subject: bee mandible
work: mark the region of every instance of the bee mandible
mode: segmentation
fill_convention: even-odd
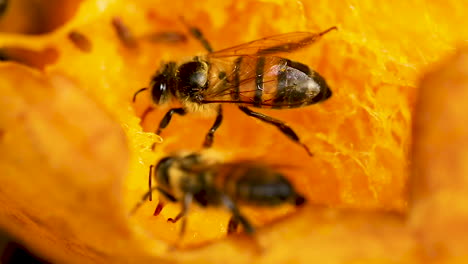
[[[264,114],[253,111],[248,107],[280,109],[295,108],[306,106],[324,101],[331,97],[332,92],[324,78],[318,73],[302,63],[278,56],[283,53],[290,53],[310,45],[327,33],[337,28],[331,27],[319,33],[303,32],[295,32],[277,35],[264,38],[218,51],[214,51],[199,29],[186,24],[191,34],[201,43],[208,52],[205,56],[196,56],[192,60],[179,64],[173,61],[164,63],[153,77],[148,88],[143,88],[137,91],[132,98],[134,102],[138,93],[150,89],[152,100],[156,105],[163,105],[172,100],[179,101],[183,106],[179,108],[173,108],[168,111],[160,122],[156,134],[160,135],[163,129],[168,126],[174,114],[183,116],[190,112],[209,112],[217,115],[214,123],[206,135],[203,146],[210,147],[213,143],[214,134],[221,124],[223,117],[222,104],[236,104],[243,113],[276,127],[289,138],[304,148],[308,154],[313,155],[293,129],[282,121]]]

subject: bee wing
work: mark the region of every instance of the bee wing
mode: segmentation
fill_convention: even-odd
[[[322,36],[332,30],[338,28],[334,27],[331,27],[319,33],[305,32],[294,32],[276,35],[256,40],[210,53],[207,57],[215,58],[239,56],[258,56],[275,55],[281,53],[289,53],[305,47],[315,42]]]
[[[205,99],[201,102],[205,104],[214,103],[227,103],[251,105],[255,105],[254,98],[257,91],[256,86],[260,83],[257,83],[257,56],[243,56],[242,65],[242,70],[234,67],[227,73],[225,79],[220,79],[217,77],[210,79],[210,86],[214,88],[208,89],[203,95]],[[274,56],[264,56],[265,64],[271,66],[264,69],[262,73],[263,95],[273,98],[278,89],[272,87],[277,87],[276,83],[278,78],[278,73],[284,70],[287,66],[287,60]],[[225,70],[230,65],[234,65],[234,60],[238,57],[228,57],[224,58],[210,58],[211,67],[218,67]],[[283,104],[275,103],[271,100],[263,100],[260,105],[270,107],[274,106],[279,107],[292,107],[296,106],[287,102]],[[284,89],[295,89],[295,87],[284,87]],[[304,102],[296,102],[297,105],[301,105]],[[235,99],[234,93],[239,97]]]
[[[257,75],[256,70],[257,62],[256,57],[244,56],[242,62],[242,68],[235,66],[231,68],[229,72],[225,72],[226,76],[221,79],[215,76],[210,80],[210,85],[212,88],[207,90],[204,94],[205,101],[202,103],[217,103],[214,101],[230,99],[232,94],[238,89],[239,100],[225,101],[221,101],[224,103],[246,103],[253,102],[250,98],[255,93],[255,89],[245,89],[242,87],[254,87],[253,85],[256,81]],[[219,68],[214,71],[218,72],[222,69],[227,69],[236,63],[233,61],[238,57],[227,57],[225,58],[210,58],[211,67],[215,68]],[[264,70],[262,81],[265,84],[271,82],[276,81],[277,75],[277,71]],[[280,58],[271,56],[269,57],[265,57],[265,64],[267,65],[271,64],[270,62],[282,60]],[[279,64],[274,64],[278,67],[286,67],[286,62]],[[268,90],[263,92],[268,93]]]

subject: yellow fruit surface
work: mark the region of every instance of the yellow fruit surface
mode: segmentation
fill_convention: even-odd
[[[452,145],[467,143],[459,136],[467,124],[434,133],[438,140],[423,135],[455,121],[466,109],[464,94],[452,97],[451,86],[466,87],[466,52],[444,65],[462,77],[442,76],[436,86],[430,78],[421,85],[426,93],[427,109],[414,111],[420,78],[437,63],[468,40],[468,27],[463,26],[468,7],[463,1],[453,0],[443,2],[422,0],[385,2],[369,1],[152,1],[148,0],[52,1],[10,1],[0,20],[0,54],[5,60],[0,63],[0,152],[0,225],[41,256],[61,262],[148,262],[157,260],[172,263],[336,263],[425,263],[443,261],[450,263],[466,259],[462,249],[467,246],[460,234],[458,247],[448,246],[449,234],[421,235],[434,230],[444,230],[446,224],[453,223],[450,234],[462,233],[464,216],[468,198],[460,192],[460,202],[453,209],[444,197],[431,203],[431,195],[439,192],[422,184],[437,161],[416,153],[413,159],[409,152],[414,141],[417,150],[449,138]],[[221,160],[254,159],[270,164],[289,165],[281,170],[307,199],[309,204],[299,210],[287,207],[270,210],[245,209],[246,214],[260,229],[254,240],[241,236],[225,237],[228,213],[220,209],[193,208],[189,216],[187,233],[181,242],[177,240],[179,226],[165,221],[180,211],[178,204],[166,206],[159,217],[152,216],[157,200],[145,203],[135,215],[128,214],[147,189],[148,167],[162,157],[176,150],[200,150],[205,134],[214,120],[195,113],[182,117],[176,116],[160,138],[152,133],[168,108],[156,108],[143,121],[139,118],[151,103],[148,93],[140,93],[134,105],[132,98],[135,91],[146,86],[162,62],[190,60],[194,56],[206,53],[197,41],[155,42],[144,40],[145,35],[160,32],[188,33],[181,16],[190,24],[199,27],[216,50],[271,35],[296,31],[318,32],[332,26],[337,28],[306,49],[287,56],[308,65],[325,77],[334,95],[324,103],[291,110],[258,110],[288,123],[314,153],[313,158],[273,127],[245,116],[235,106],[226,105],[223,124],[217,132],[211,152]],[[411,135],[412,123],[418,113],[446,108],[452,102],[459,102],[460,108],[440,118],[442,123],[433,124],[431,115],[418,120],[420,129]],[[136,40],[131,46],[121,40],[111,22],[120,19]],[[89,42],[88,52],[70,39],[70,32],[82,34]],[[464,155],[436,144],[434,152],[446,152],[448,157]],[[443,161],[435,178],[446,176],[448,161]],[[439,214],[432,222],[423,224],[422,218],[430,219],[432,212]],[[444,192],[451,192],[452,184],[442,185]],[[410,169],[413,162],[424,169]],[[412,170],[417,174],[408,185]],[[415,195],[413,200],[407,195],[411,189]],[[451,212],[441,209],[447,202]],[[454,173],[462,176],[465,169]]]

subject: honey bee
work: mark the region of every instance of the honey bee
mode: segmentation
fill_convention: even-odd
[[[160,135],[163,129],[168,126],[174,113],[182,116],[190,112],[209,112],[217,115],[214,123],[206,135],[203,146],[208,148],[212,145],[215,131],[220,127],[223,117],[221,104],[236,104],[243,113],[276,127],[289,138],[304,148],[308,154],[313,155],[308,147],[302,143],[299,137],[294,130],[282,121],[258,112],[253,111],[248,107],[280,109],[295,108],[306,106],[324,101],[331,97],[332,92],[324,78],[318,73],[301,63],[278,56],[282,53],[289,53],[305,47],[315,42],[327,33],[337,28],[331,27],[319,33],[303,32],[295,32],[272,36],[225,49],[214,51],[199,29],[187,25],[191,33],[205,48],[209,52],[204,56],[197,56],[188,62],[178,63],[171,61],[163,64],[153,77],[148,88],[142,88],[133,95],[134,102],[138,93],[150,89],[152,100],[156,105],[163,105],[171,101],[179,101],[183,107],[170,109],[160,122],[156,134]]]
[[[146,193],[133,209],[131,215],[150,197],[153,191],[158,191],[167,200],[171,202],[179,202],[183,205],[181,212],[174,218],[169,218],[168,221],[175,223],[182,218],[182,224],[180,236],[184,235],[186,223],[186,216],[193,201],[203,207],[216,207],[223,206],[230,210],[232,216],[228,225],[228,234],[236,231],[239,222],[248,234],[254,234],[254,228],[238,208],[238,204],[271,207],[289,203],[298,206],[305,202],[305,198],[297,192],[288,180],[280,173],[269,166],[252,161],[240,161],[229,163],[222,163],[208,159],[203,155],[195,153],[180,154],[178,153],[161,159],[156,165],[153,173],[154,165],[150,166],[149,183],[150,190]],[[161,199],[153,215],[158,215],[163,208],[164,203]],[[157,184],[155,188],[151,186],[151,179],[152,175]]]

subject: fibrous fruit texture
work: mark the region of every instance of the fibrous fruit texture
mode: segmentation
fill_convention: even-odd
[[[466,4],[456,0],[440,3],[420,0],[387,3],[371,1],[170,1],[37,1],[10,1],[0,16],[0,71],[1,106],[0,119],[0,225],[39,255],[59,262],[144,262],[157,261],[175,263],[316,263],[453,263],[466,261],[464,230],[468,200],[464,191],[466,170],[461,164],[467,158],[462,150],[466,142],[465,101],[467,57],[465,49],[453,55],[455,49],[468,38],[468,27],[463,26]],[[308,205],[298,211],[290,207],[271,210],[244,209],[246,214],[259,228],[254,242],[242,236],[225,237],[229,214],[223,210],[194,208],[189,214],[187,232],[181,242],[177,237],[180,226],[165,221],[180,211],[178,204],[166,206],[159,217],[152,216],[157,200],[145,203],[135,215],[128,214],[147,189],[148,166],[174,150],[198,150],[213,120],[202,115],[175,116],[170,126],[158,138],[153,132],[167,109],[158,108],[139,120],[152,103],[148,93],[141,93],[132,104],[133,93],[146,85],[162,62],[187,60],[205,53],[202,46],[189,35],[181,17],[188,23],[200,28],[216,50],[271,35],[295,31],[318,32],[335,25],[337,29],[309,47],[288,56],[310,66],[326,78],[333,92],[333,97],[321,104],[290,110],[258,110],[287,122],[315,155],[311,157],[274,128],[243,115],[235,106],[226,106],[224,121],[217,133],[212,151],[219,160],[253,159],[280,165],[281,170],[307,199]],[[420,98],[417,87],[423,75],[434,68],[422,83]],[[452,57],[437,65],[444,57]]]

